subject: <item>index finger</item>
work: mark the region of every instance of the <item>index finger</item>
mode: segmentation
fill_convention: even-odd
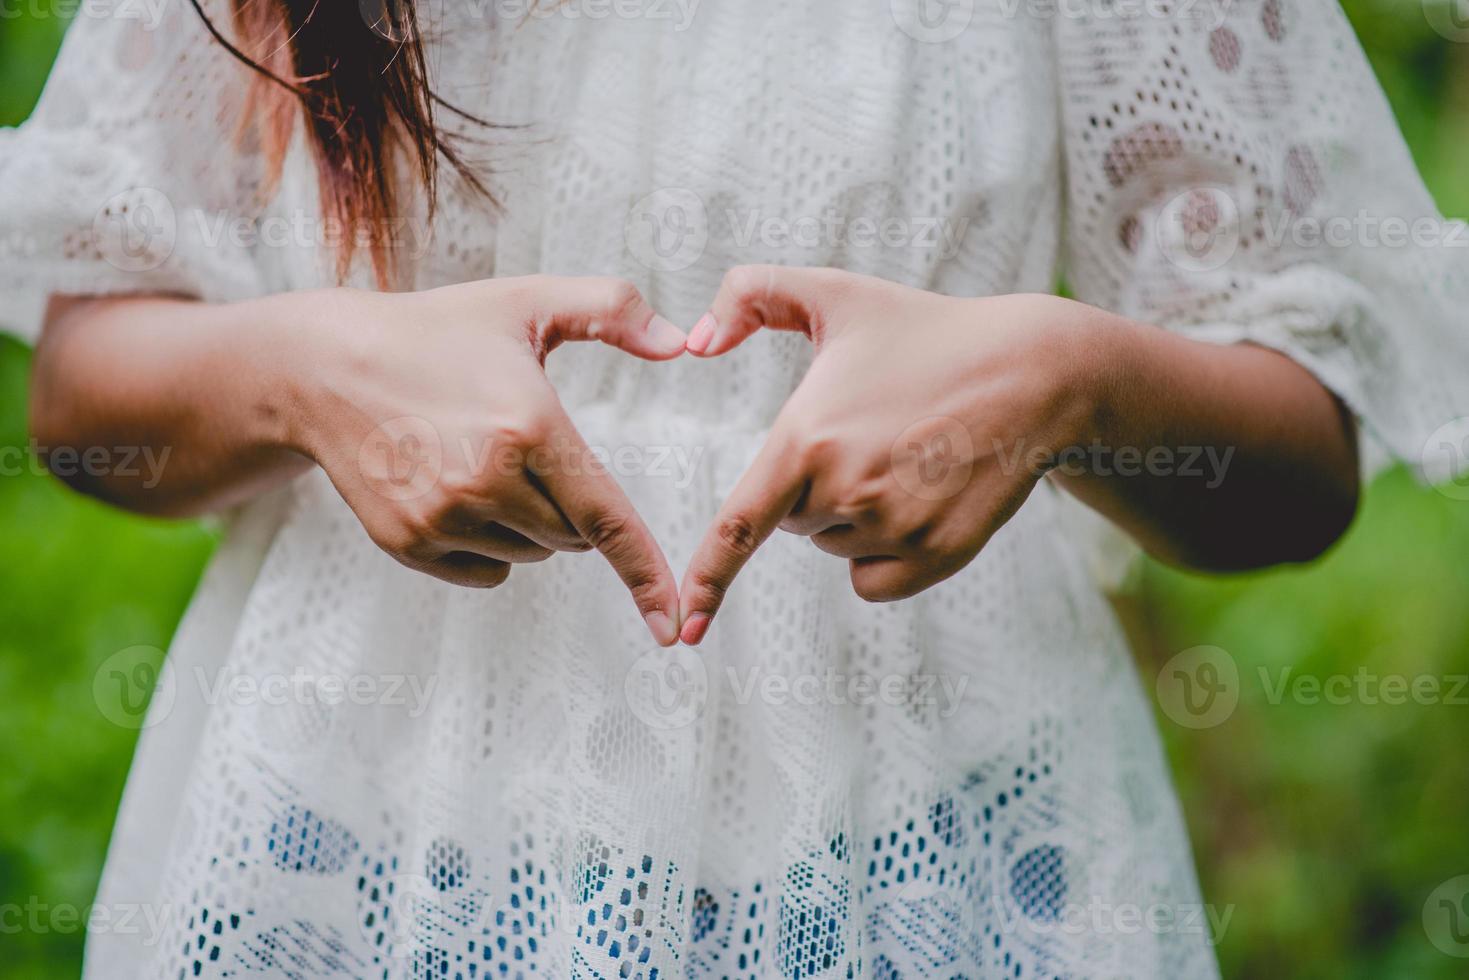
[[[593,461],[591,450],[565,414],[556,422],[554,435],[556,459],[551,465],[530,469],[577,532],[606,558],[627,587],[655,639],[662,646],[670,646],[678,639],[678,595],[675,581],[661,548],[615,479]],[[570,459],[560,459],[562,451],[577,459],[577,465],[565,465]]]
[[[692,646],[700,643],[732,582],[752,556],[795,507],[806,485],[805,469],[797,455],[786,450],[782,440],[772,436],[733,490],[696,550],[683,579],[681,590],[681,641]]]

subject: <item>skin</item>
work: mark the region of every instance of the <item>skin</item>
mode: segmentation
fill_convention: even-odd
[[[660,548],[614,479],[598,464],[567,416],[544,372],[545,357],[562,342],[599,340],[642,359],[663,360],[683,354],[685,335],[653,311],[630,284],[610,279],[531,277],[468,283],[409,295],[333,289],[282,295],[237,304],[209,305],[160,297],[54,302],[35,359],[30,425],[40,446],[174,446],[162,480],[149,489],[135,477],[111,473],[71,479],[78,489],[132,510],[176,516],[196,514],[244,499],[315,464],[321,466],[377,545],[406,566],[458,585],[489,588],[505,582],[513,563],[543,561],[556,551],[599,550],[618,572],[659,644],[676,643],[677,585]]]
[[[723,506],[693,558],[681,584],[681,639],[697,645],[740,569],[776,528],[808,536],[819,549],[849,561],[853,588],[864,600],[889,602],[919,593],[964,568],[1046,475],[1130,532],[1153,555],[1171,563],[1207,570],[1232,570],[1314,558],[1339,537],[1356,512],[1359,470],[1352,424],[1334,397],[1305,370],[1281,354],[1248,345],[1203,344],[1048,294],[955,299],[837,270],[742,267],[728,274],[708,315],[691,330],[689,348],[700,357],[723,356],[760,327],[803,332],[815,346],[815,362],[774,423],[768,442]],[[1097,444],[1115,449],[1210,447],[1232,449],[1226,477],[1213,486],[1158,465],[1127,476],[1110,463],[1051,468],[1067,448]]]
[[[808,536],[818,548],[849,562],[853,589],[871,602],[908,598],[968,565],[1043,478],[1048,477],[1122,526],[1165,562],[1226,571],[1310,559],[1339,538],[1357,508],[1358,470],[1353,426],[1335,398],[1294,361],[1259,347],[1202,344],[1068,300],[1039,294],[955,299],[837,270],[739,267],[727,275],[712,308],[687,336],[653,312],[631,284],[615,280],[532,277],[475,282],[407,295],[324,289],[220,306],[160,297],[55,300],[35,359],[31,424],[37,443],[48,447],[123,446],[172,447],[169,465],[155,486],[121,472],[70,476],[76,488],[134,511],[184,516],[235,503],[319,464],[377,544],[405,565],[461,586],[495,587],[515,564],[596,547],[619,573],[658,643],[700,643],[738,572],[776,528]],[[596,465],[543,374],[544,358],[561,342],[599,340],[643,359],[725,356],[759,328],[800,331],[817,350],[812,368],[777,417],[767,444],[723,506],[678,586],[659,547],[612,477]],[[1224,478],[1211,482],[1152,465],[1135,472],[1096,455],[1066,462],[1068,446],[1110,450],[1203,447],[1230,452]]]

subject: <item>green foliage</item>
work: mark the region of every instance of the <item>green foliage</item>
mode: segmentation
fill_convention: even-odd
[[[93,693],[94,677],[105,658],[135,644],[166,647],[214,541],[196,524],[168,524],[128,516],[81,498],[27,467],[25,473],[0,475],[0,705],[0,906],[19,910],[0,912],[0,976],[54,978],[77,974],[82,938],[76,917],[92,900],[115,810],[119,800],[137,732],[109,722]],[[26,447],[23,409],[28,352],[16,343],[0,341],[0,447]],[[10,933],[22,915],[27,927]],[[43,926],[31,928],[33,909]]]
[[[26,117],[39,94],[66,26],[66,21],[56,17],[43,17],[21,11],[22,4],[0,7],[0,125],[14,125]]]
[[[1421,923],[1423,904],[1437,883],[1469,871],[1469,772],[1459,756],[1468,706],[1451,704],[1319,703],[1275,694],[1281,669],[1316,678],[1469,675],[1469,560],[1469,505],[1425,490],[1397,470],[1371,486],[1356,528],[1330,556],[1311,567],[1214,580],[1147,565],[1136,598],[1124,604],[1136,635],[1143,682],[1150,687],[1166,659],[1203,643],[1225,649],[1240,671],[1240,704],[1222,725],[1195,732],[1158,715],[1192,833],[1207,902],[1232,911],[1218,947],[1226,976],[1437,979],[1463,975],[1463,964],[1433,948]],[[84,909],[92,898],[136,733],[107,721],[92,690],[100,663],[117,650],[137,645],[165,647],[214,542],[199,526],[141,520],[80,499],[43,475],[0,475],[0,898],[0,906],[39,916],[44,928],[9,931],[17,913],[0,918],[0,961],[6,978],[53,978],[77,974],[83,934],[57,910]],[[1349,0],[1346,6],[1442,209],[1469,214],[1469,183],[1460,156],[1469,139],[1469,45],[1448,43],[1431,29],[1418,4],[1392,0]],[[66,24],[11,7],[0,10],[0,123],[16,123],[29,113]],[[25,445],[25,350],[0,341],[0,448]]]
[[[1469,506],[1418,487],[1406,473],[1396,469],[1374,483],[1356,526],[1332,554],[1308,569],[1284,569],[1224,580],[1201,578],[1149,564],[1143,576],[1140,655],[1146,684],[1173,653],[1202,644],[1221,647],[1239,667],[1239,707],[1218,726],[1194,732],[1159,716],[1189,821],[1206,901],[1234,911],[1219,950],[1226,977],[1426,978],[1463,976],[1463,961],[1448,957],[1430,945],[1421,922],[1423,904],[1438,883],[1469,870],[1462,830],[1469,815],[1469,770],[1460,762],[1469,694],[1454,678],[1469,677],[1469,622],[1463,602],[1469,588]],[[1441,680],[1439,694],[1398,704],[1389,677]],[[1344,699],[1281,684],[1301,677],[1352,685]]]

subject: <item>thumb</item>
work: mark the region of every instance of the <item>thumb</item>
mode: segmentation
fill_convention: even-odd
[[[803,332],[814,340],[818,339],[831,306],[843,293],[842,283],[855,278],[838,270],[823,268],[797,268],[768,265],[747,265],[733,268],[726,274],[710,309],[690,331],[687,347],[690,353],[704,357],[718,356],[731,350],[762,327]]]
[[[683,353],[687,338],[683,331],[654,311],[636,287],[630,281],[601,277],[546,277],[536,288],[537,311],[535,327],[542,356],[565,341],[599,341],[641,358],[655,361],[672,359]]]

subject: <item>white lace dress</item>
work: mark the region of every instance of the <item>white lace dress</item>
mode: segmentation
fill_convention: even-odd
[[[1075,507],[1044,486],[966,571],[911,601],[870,607],[851,594],[844,563],[780,534],[754,558],[699,652],[656,650],[613,573],[597,555],[556,556],[489,592],[458,590],[404,569],[376,549],[319,472],[238,512],[171,649],[122,805],[98,901],[117,914],[90,937],[87,977],[750,977],[871,978],[1211,977],[1217,973],[1189,850],[1143,688],[1096,578],[1094,540]],[[485,150],[506,211],[497,219],[448,185],[433,228],[404,223],[416,286],[536,272],[627,276],[668,316],[687,326],[703,311],[728,267],[750,261],[837,266],[961,295],[1051,290],[1063,272],[1078,298],[1214,341],[1250,340],[1288,351],[1352,405],[1376,443],[1442,477],[1463,447],[1466,282],[1463,227],[1439,222],[1347,23],[1330,0],[1241,0],[1163,15],[1094,4],[851,0],[570,3],[522,16],[502,3],[425,3],[431,69],[447,99],[500,124]],[[47,292],[167,291],[225,300],[332,282],[309,156],[298,144],[271,194],[238,114],[251,76],[212,42],[185,2],[90,8],[73,26],[39,110],[23,128],[0,132],[0,319],[28,331]],[[550,369],[568,406],[680,569],[809,359],[799,337],[762,335],[724,359],[649,365],[589,344],[557,351]],[[1309,223],[1366,215],[1382,225],[1322,242]],[[1421,232],[1393,245],[1385,218]]]

